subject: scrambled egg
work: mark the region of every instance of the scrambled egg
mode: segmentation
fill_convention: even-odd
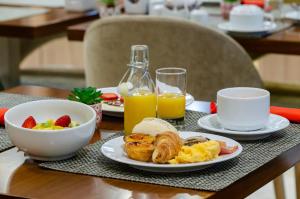
[[[50,119],[43,123],[39,123],[34,127],[33,128],[33,129],[40,130],[55,130],[64,129],[64,127],[58,126],[55,125],[55,120]]]
[[[209,140],[209,141],[192,145],[193,146],[182,146],[182,147],[177,156],[173,159],[169,161],[170,164],[189,163],[208,161],[217,158],[221,150],[220,144],[216,141],[212,140]]]

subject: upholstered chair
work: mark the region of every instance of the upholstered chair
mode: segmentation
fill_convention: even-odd
[[[188,83],[187,90],[190,93],[198,100],[211,100],[215,99],[217,90],[227,87],[242,86],[262,87],[262,82],[253,64],[251,59],[245,51],[240,45],[227,35],[212,29],[184,20],[168,18],[145,16],[121,16],[117,17],[111,17],[95,21],[86,32],[84,43],[85,69],[87,85],[91,86],[102,87],[117,86],[128,66],[130,55],[130,49],[131,45],[144,44],[149,46],[149,54],[150,60],[149,69],[154,80],[155,80],[155,69],[162,67],[182,67],[187,69],[187,79]]]

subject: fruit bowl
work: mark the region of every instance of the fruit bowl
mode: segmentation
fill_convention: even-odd
[[[8,110],[5,115],[5,126],[9,137],[14,145],[22,151],[29,155],[32,159],[52,161],[65,159],[73,156],[78,150],[87,145],[95,130],[96,117],[96,113],[90,106],[77,102],[66,100],[40,100],[38,101],[28,102],[16,106]],[[34,117],[38,123],[51,119],[58,118],[63,115],[69,115],[72,119],[81,125],[71,128],[66,128],[58,130],[40,130],[24,128],[21,125],[28,116],[34,116]]]

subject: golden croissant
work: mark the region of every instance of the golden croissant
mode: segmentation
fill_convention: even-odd
[[[155,147],[154,151],[152,155],[152,161],[155,163],[168,163],[168,161],[172,159],[176,156],[177,156],[182,146],[182,141],[178,134],[168,131],[157,135],[154,143]]]

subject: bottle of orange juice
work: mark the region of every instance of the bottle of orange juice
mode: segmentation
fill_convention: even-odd
[[[148,70],[149,61],[148,56],[148,47],[145,45],[135,45],[131,47],[131,58],[128,71],[125,74],[119,84],[118,89],[119,93],[123,96],[124,100],[124,129],[126,135],[130,134],[134,126],[145,118],[148,117],[156,117],[156,109],[157,99],[155,93],[155,87]]]

